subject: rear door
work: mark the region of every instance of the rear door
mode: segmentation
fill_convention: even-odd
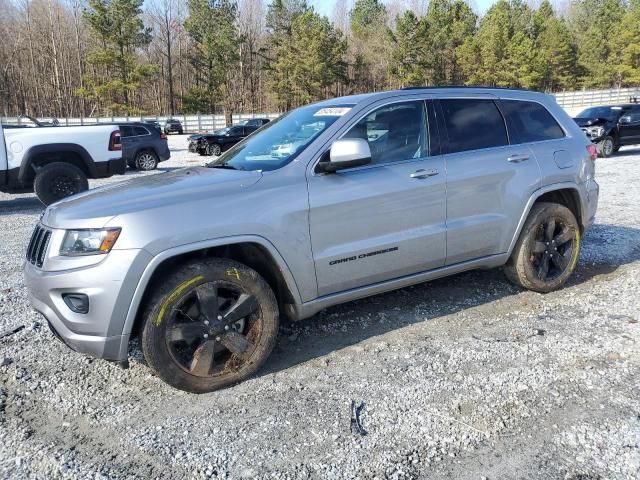
[[[539,185],[540,173],[535,157],[526,145],[510,145],[504,119],[494,99],[489,96],[447,97],[438,99],[442,123],[443,138],[447,169],[447,205],[446,209],[447,225],[447,253],[446,264],[450,265],[487,256],[503,253],[507,250],[514,227],[521,215],[523,199],[528,197]]]
[[[126,161],[133,160],[134,155],[137,149],[137,140],[134,134],[133,129],[131,125],[120,125],[119,129],[121,133],[122,145],[122,156]]]
[[[444,264],[446,235],[445,218],[445,162],[437,150],[429,147],[428,131],[436,127],[435,120],[429,121],[423,99],[379,104],[354,123],[342,138],[362,138],[368,141],[372,152],[372,161],[369,165],[342,170],[332,174],[311,173],[308,178],[310,213],[310,229],[319,295],[326,295],[440,267]]]

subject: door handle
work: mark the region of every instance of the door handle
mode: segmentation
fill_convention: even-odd
[[[513,163],[519,163],[527,160],[531,157],[530,156],[526,154],[516,154],[509,156],[507,159],[508,162]]]
[[[422,179],[437,175],[439,174],[438,170],[432,169],[427,170],[423,169],[420,169],[410,174],[410,178],[417,179]]]

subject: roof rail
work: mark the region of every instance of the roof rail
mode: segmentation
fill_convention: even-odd
[[[534,90],[516,87],[503,87],[493,86],[471,85],[446,85],[444,86],[415,86],[403,87],[399,90],[411,90],[434,89],[479,89],[502,90],[514,90],[532,92],[537,92]]]

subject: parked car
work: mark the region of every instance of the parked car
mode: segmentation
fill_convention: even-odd
[[[138,179],[61,202],[47,209],[35,228],[23,269],[33,306],[45,316],[60,339],[76,351],[127,364],[129,340],[137,334],[147,363],[166,383],[190,392],[207,392],[240,382],[256,372],[266,361],[276,342],[280,316],[299,321],[333,305],[472,269],[503,267],[508,278],[520,286],[538,292],[550,292],[563,286],[577,266],[583,233],[593,224],[600,190],[594,176],[596,148],[551,96],[528,91],[484,88],[421,88],[337,98],[293,110],[207,165]],[[271,155],[276,146],[290,143],[293,138],[302,143],[286,155]]]
[[[169,119],[165,122],[164,129],[164,133],[166,134],[177,133],[181,135],[183,134],[183,127],[180,121],[176,119]]]
[[[68,127],[59,127],[39,125],[32,128],[4,125],[0,125],[0,191],[11,193],[35,192],[42,203],[48,205],[66,197],[87,190],[89,178],[103,178],[125,173],[126,165],[122,155],[121,133],[116,125],[103,125]]]
[[[254,119],[245,120],[238,123],[238,125],[250,127],[258,127],[258,128],[263,126],[270,122],[271,121],[267,118],[252,118]]]
[[[159,162],[165,161],[170,158],[170,151],[168,145],[167,136],[158,129],[153,124],[147,123],[130,123],[126,124],[119,124],[122,140],[122,155],[127,164],[130,168],[144,171],[153,170],[157,168]]]
[[[240,125],[233,126],[217,130],[210,134],[203,134],[197,141],[195,149],[200,155],[218,156],[233,146],[258,129],[259,127],[255,125],[248,126]]]
[[[188,151],[194,153],[198,153],[199,151],[199,146],[200,140],[204,134],[192,134],[187,138],[188,144]]]
[[[598,153],[600,157],[608,157],[625,145],[640,145],[640,104],[625,104],[623,105],[590,107],[582,111],[574,120],[582,129],[590,140],[597,145]]]

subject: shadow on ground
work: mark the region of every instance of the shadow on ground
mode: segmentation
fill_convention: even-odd
[[[518,288],[507,280],[501,269],[471,271],[329,308],[310,318],[299,323],[282,325],[278,343],[269,361],[259,375],[264,375],[277,372],[397,329],[455,313],[521,293],[522,289]],[[586,283],[599,276],[613,274],[620,266],[640,260],[640,229],[618,226],[597,224],[586,234],[583,250],[583,258],[566,287],[570,287]],[[367,325],[364,329],[361,321],[366,321]],[[297,338],[304,328],[306,333]]]
[[[14,214],[25,215],[38,214],[44,210],[45,206],[35,196],[23,197],[19,197],[8,200],[0,200],[0,215],[16,215]]]

